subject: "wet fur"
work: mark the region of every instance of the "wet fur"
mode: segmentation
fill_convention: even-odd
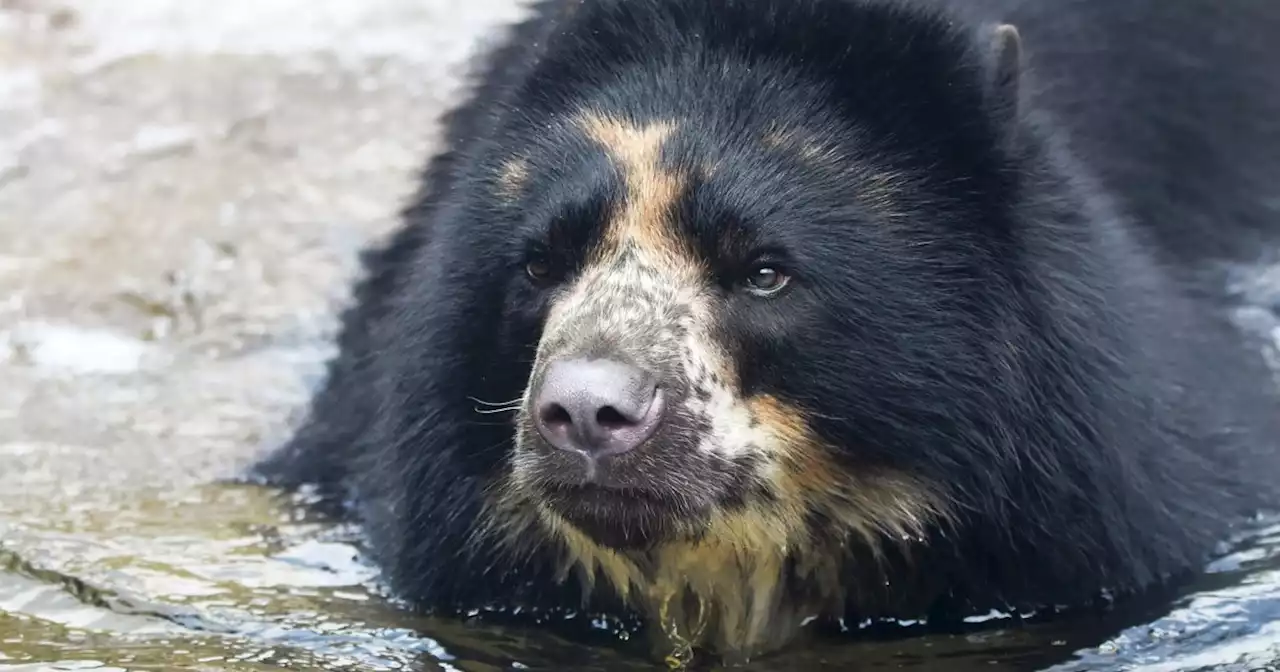
[[[601,611],[647,623],[668,648],[699,643],[740,654],[785,645],[805,618],[932,617],[1078,603],[1083,595],[1134,593],[1197,568],[1237,517],[1274,500],[1277,472],[1276,400],[1261,357],[1243,346],[1217,296],[1218,262],[1246,257],[1274,237],[1280,184],[1280,10],[1265,3],[965,0],[551,0],[484,61],[473,95],[446,118],[446,148],[433,159],[395,237],[370,253],[325,386],[294,438],[259,465],[258,472],[282,487],[317,482],[332,500],[349,501],[393,587],[418,608],[441,610]],[[610,548],[564,522],[539,489],[557,469],[522,448],[534,439],[516,409],[546,357],[598,349],[664,362],[684,387],[682,429],[633,471],[637,489],[656,478],[692,521],[678,531],[648,513],[642,496],[629,514],[663,543]],[[734,300],[714,286],[755,238],[778,242],[798,256],[800,290],[766,305]],[[527,238],[550,225],[570,274],[554,291],[532,291],[521,272]],[[1000,50],[1001,22],[1016,26],[1017,51]],[[482,402],[509,406],[511,414],[481,414]]]

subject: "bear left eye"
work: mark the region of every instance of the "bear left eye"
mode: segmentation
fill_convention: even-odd
[[[787,286],[790,281],[790,276],[776,267],[765,265],[753,267],[745,278],[746,286],[749,291],[760,296],[769,296],[777,293]]]

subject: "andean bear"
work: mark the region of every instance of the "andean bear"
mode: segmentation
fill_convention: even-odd
[[[1197,0],[543,0],[486,56],[464,101],[445,118],[446,137],[391,239],[370,249],[325,382],[295,435],[254,468],[259,478],[287,490],[311,484],[366,528],[370,550],[396,594],[430,612],[600,613],[638,624],[662,650],[748,656],[783,648],[808,623],[885,617],[947,619],[990,610],[1022,611],[1139,594],[1197,571],[1242,517],[1275,503],[1280,485],[1280,404],[1262,355],[1229,320],[1222,264],[1260,259],[1280,227],[1280,2]]]

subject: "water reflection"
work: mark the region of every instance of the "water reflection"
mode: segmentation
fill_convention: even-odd
[[[584,647],[579,640],[541,630],[474,625],[412,617],[381,594],[376,572],[360,557],[358,529],[308,518],[301,507],[256,487],[219,484],[196,487],[179,494],[164,490],[137,492],[110,508],[49,510],[39,524],[5,522],[0,530],[0,665],[75,660],[131,669],[265,670],[267,666],[300,666],[312,669],[404,670],[591,669],[608,670],[653,669],[623,645]],[[1130,669],[1179,670],[1241,661],[1241,670],[1276,652],[1280,630],[1280,520],[1260,520],[1171,612],[1159,605],[1126,608],[1105,614],[1003,628],[997,623],[974,624],[968,632],[936,633],[898,626],[876,626],[860,634],[860,643],[824,641],[747,666],[749,670],[869,669],[1032,670],[1063,662],[1056,670]]]

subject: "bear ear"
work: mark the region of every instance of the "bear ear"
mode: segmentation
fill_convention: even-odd
[[[1014,25],[1005,23],[996,26],[991,32],[989,46],[989,67],[986,91],[989,107],[996,117],[997,125],[1004,130],[1005,139],[1009,145],[1016,142],[1017,123],[1021,110],[1021,83],[1023,72],[1023,56],[1022,41],[1018,30]]]

